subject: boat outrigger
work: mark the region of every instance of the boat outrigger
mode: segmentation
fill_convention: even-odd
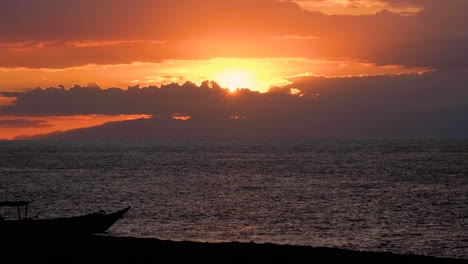
[[[17,207],[18,217],[17,219],[6,219],[0,216],[0,236],[9,235],[17,236],[50,235],[61,235],[65,236],[74,235],[85,235],[99,233],[104,233],[128,211],[131,207],[127,207],[121,210],[107,214],[103,211],[83,215],[68,217],[44,219],[40,219],[36,216],[32,217],[28,217],[28,205],[32,202],[24,201],[8,201],[4,202],[0,202],[0,207]],[[24,207],[24,215],[21,214],[21,208]]]

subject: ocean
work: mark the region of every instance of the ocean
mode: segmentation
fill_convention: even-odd
[[[107,232],[111,236],[147,237],[177,241],[228,242],[233,241],[301,245],[341,248],[363,251],[379,251],[468,259],[468,140],[441,140],[378,139],[374,140],[319,140],[311,141],[289,140],[254,140],[142,141],[0,141],[0,200],[33,200],[28,213],[43,218],[74,215],[102,210],[109,212],[131,206],[131,210]],[[8,208],[0,208],[0,213],[4,216],[10,213]]]

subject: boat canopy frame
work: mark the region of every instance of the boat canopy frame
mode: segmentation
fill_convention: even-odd
[[[29,201],[2,201],[4,202],[0,202],[0,207],[17,207],[18,216],[18,220],[27,219],[28,213],[28,204],[32,203]],[[24,216],[22,219],[21,212],[20,207],[21,207],[24,206]]]

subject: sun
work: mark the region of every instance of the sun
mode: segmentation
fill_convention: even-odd
[[[222,87],[227,88],[232,92],[235,92],[237,88],[248,88],[253,89],[257,88],[258,82],[254,72],[250,70],[246,69],[231,68],[229,69],[225,69],[218,72],[213,75],[214,80]]]

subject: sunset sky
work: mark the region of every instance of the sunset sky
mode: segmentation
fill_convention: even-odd
[[[458,0],[66,0],[0,0],[0,139],[12,139],[16,136],[41,134],[100,125],[110,121],[122,121],[132,127],[128,120],[143,118],[163,119],[167,116],[196,128],[193,122],[203,119],[203,126],[217,126],[216,133],[223,134],[221,119],[237,120],[243,136],[266,137],[274,135],[255,126],[268,127],[287,137],[313,138],[318,137],[468,137],[468,0]],[[182,125],[173,129],[184,129]]]

